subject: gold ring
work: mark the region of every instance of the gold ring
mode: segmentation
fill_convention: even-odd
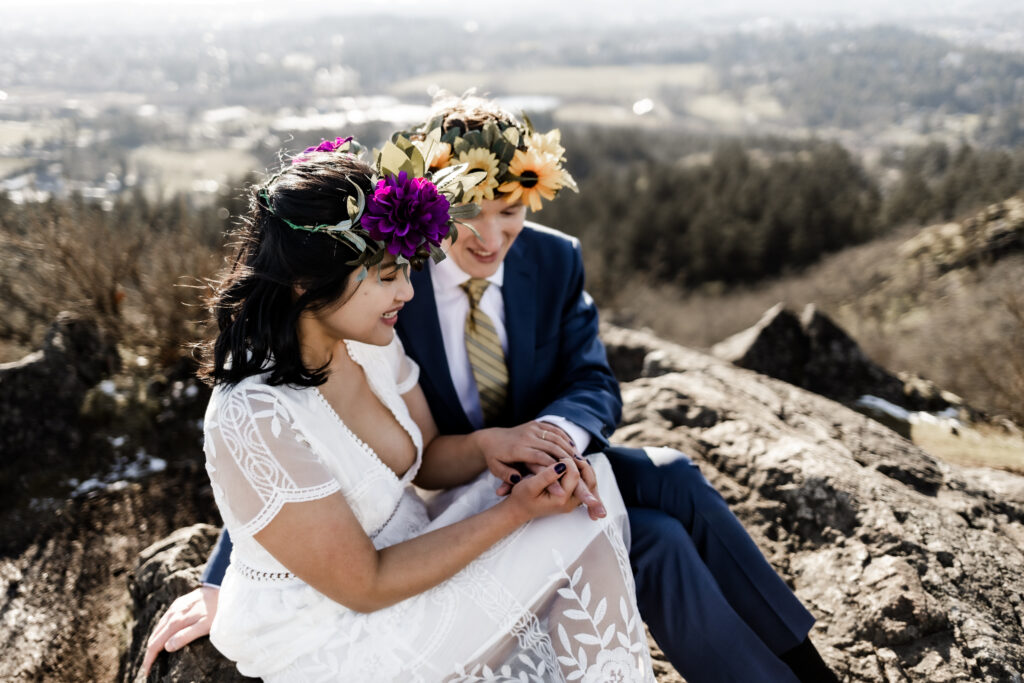
[[[542,430],[541,433],[541,437],[539,437],[543,440],[547,440],[546,433],[547,433],[546,430]]]

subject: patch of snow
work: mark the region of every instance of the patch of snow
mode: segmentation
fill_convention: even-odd
[[[141,479],[154,473],[164,471],[167,466],[167,460],[149,455],[145,450],[140,448],[131,459],[122,456],[117,458],[113,466],[108,472],[88,479],[80,483],[75,479],[68,480],[68,484],[74,487],[71,493],[71,497],[78,497],[97,490],[119,490],[127,486],[129,481]],[[114,437],[110,442],[120,441],[119,446],[124,444],[124,437]]]
[[[868,395],[863,395],[856,400],[856,405],[876,410],[897,419],[905,421],[910,421],[911,413],[905,409],[879,397]]]
[[[951,428],[960,428],[965,427],[958,417],[959,413],[955,407],[951,406],[941,412],[911,411],[878,397],[870,395],[863,395],[856,400],[856,405],[876,410],[896,419],[912,424],[928,424],[945,426]]]

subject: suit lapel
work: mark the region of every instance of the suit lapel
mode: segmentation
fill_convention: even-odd
[[[505,259],[506,268],[502,290],[505,310],[505,324],[508,337],[509,402],[508,423],[518,423],[523,413],[530,388],[529,377],[533,363],[536,340],[536,323],[534,305],[536,293],[535,271],[532,262],[528,257],[526,241],[520,238],[513,245]]]
[[[462,408],[452,381],[443,342],[429,267],[411,274],[415,295],[405,306],[399,316],[399,323],[403,332],[402,339],[408,354],[418,360],[421,372],[435,389],[439,405],[431,406],[436,419],[440,422],[439,415],[443,412],[447,414],[463,433],[472,431],[472,427]]]

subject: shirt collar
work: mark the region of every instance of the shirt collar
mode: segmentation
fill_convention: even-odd
[[[470,275],[467,274],[449,257],[439,263],[429,262],[432,280],[442,289],[459,287],[463,283],[470,279]],[[505,264],[502,262],[496,272],[486,279],[499,288],[503,286],[504,268]]]

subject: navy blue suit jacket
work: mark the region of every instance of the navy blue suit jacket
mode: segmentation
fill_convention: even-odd
[[[598,313],[593,301],[584,290],[584,273],[579,241],[563,233],[528,222],[506,255],[503,294],[508,342],[509,402],[498,426],[514,426],[547,414],[561,416],[582,427],[593,436],[591,450],[604,449],[621,415],[621,399],[617,382],[607,362],[606,352],[598,337]],[[411,273],[416,296],[400,312],[397,329],[407,354],[421,366],[419,381],[441,434],[462,434],[472,431],[450,378],[429,270]]]

